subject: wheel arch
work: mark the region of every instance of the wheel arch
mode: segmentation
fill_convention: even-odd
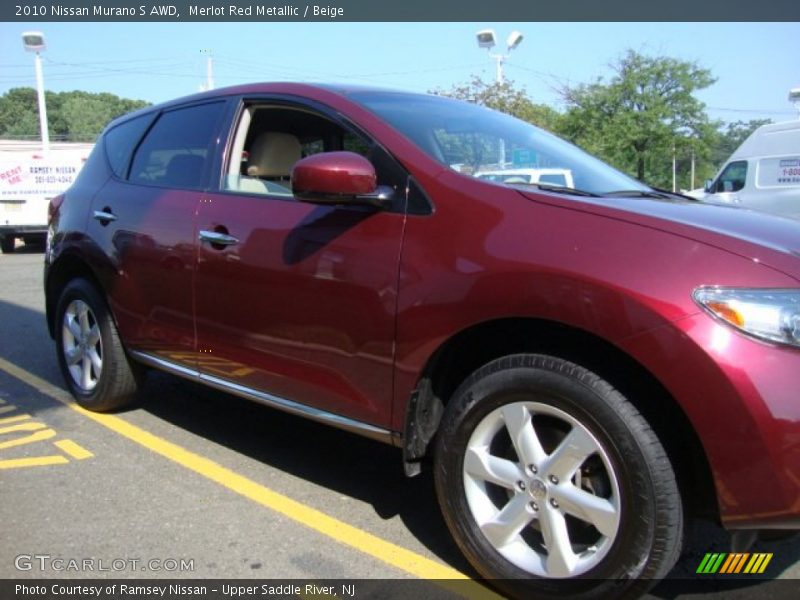
[[[85,278],[104,295],[99,280],[87,262],[75,253],[64,253],[53,263],[48,268],[45,281],[45,292],[46,318],[50,337],[55,338],[55,315],[58,302],[62,292],[68,283],[76,278]]]
[[[711,468],[700,440],[684,411],[664,386],[638,361],[609,342],[589,332],[557,322],[531,318],[508,318],[479,323],[448,338],[429,358],[408,406],[403,442],[407,474],[413,474],[419,471],[416,461],[426,456],[429,444],[435,436],[444,407],[458,387],[471,373],[492,360],[512,354],[531,353],[552,355],[580,365],[605,379],[629,400],[645,418],[661,441],[673,465],[688,514],[719,520],[719,511]]]

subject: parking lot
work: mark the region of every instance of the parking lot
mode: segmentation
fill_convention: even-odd
[[[436,506],[430,474],[406,480],[397,449],[266,408],[166,375],[151,372],[138,407],[118,414],[98,415],[78,409],[64,389],[44,320],[41,249],[19,248],[15,254],[0,256],[0,521],[3,533],[0,548],[0,579],[121,577],[326,580],[331,579],[455,579],[475,576],[452,542]],[[726,552],[724,535],[710,526],[694,525],[690,530],[691,542],[671,578],[654,589],[651,598],[708,597],[768,598],[800,594],[800,541],[759,543],[751,552],[774,553],[764,577],[758,580],[722,576],[704,580],[694,573],[706,552]],[[459,591],[475,597],[490,597],[489,590],[476,583]],[[65,568],[72,559],[81,565],[77,570]]]

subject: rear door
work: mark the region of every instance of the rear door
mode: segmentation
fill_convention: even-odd
[[[196,259],[195,215],[202,192],[206,186],[212,154],[217,150],[217,134],[226,103],[217,101],[178,107],[122,124],[118,131],[112,130],[106,136],[107,152],[114,174],[93,200],[89,232],[112,260],[112,272],[103,274],[108,280],[109,299],[121,333],[129,348],[158,355],[177,363],[194,364],[195,336],[193,318],[193,278]]]

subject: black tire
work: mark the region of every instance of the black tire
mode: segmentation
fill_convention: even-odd
[[[60,368],[68,388],[81,406],[92,411],[105,412],[119,409],[132,403],[136,398],[139,380],[142,372],[139,366],[129,360],[119,337],[116,327],[104,300],[97,290],[89,281],[80,278],[70,281],[63,291],[57,304],[55,327],[56,348]],[[82,324],[78,314],[86,307],[86,331],[83,340],[80,332],[69,328],[67,322],[80,329]],[[74,350],[76,355],[83,356],[77,361],[72,361],[73,366],[71,371],[67,354],[69,350]],[[100,359],[99,368],[93,365],[89,356],[92,350]]]
[[[15,238],[9,235],[5,235],[0,240],[0,250],[5,254],[9,254],[14,252],[15,248]]]
[[[26,247],[31,248],[35,247],[39,248],[43,248],[46,243],[46,234],[34,234],[32,235],[27,235],[23,237],[23,241]]]
[[[472,374],[456,391],[446,409],[437,438],[435,453],[435,479],[437,494],[445,519],[462,552],[480,574],[509,596],[529,598],[636,598],[669,572],[680,554],[683,535],[682,505],[673,469],[658,438],[636,408],[606,382],[586,369],[561,359],[542,355],[513,355],[491,362]],[[588,494],[613,516],[605,520],[572,517],[564,491],[575,492]],[[502,486],[485,475],[483,457],[489,456],[515,468],[503,471]],[[559,533],[563,551],[554,551],[552,566],[567,565],[549,572],[551,561],[544,531]],[[497,517],[502,509],[513,509],[521,517],[510,531]],[[539,447],[511,441],[529,428]],[[527,465],[519,455],[538,456],[543,466]],[[475,515],[479,513],[494,542],[482,531]],[[583,440],[583,450],[563,440],[575,433],[570,439]],[[569,452],[558,454],[563,462],[556,463],[556,449],[571,448]],[[507,483],[519,474],[523,474],[516,488]],[[564,472],[563,482],[553,474],[558,468]]]

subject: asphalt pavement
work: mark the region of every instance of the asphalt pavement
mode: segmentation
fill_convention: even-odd
[[[398,449],[295,417],[164,374],[150,373],[137,407],[111,415],[98,415],[77,409],[66,392],[57,365],[54,345],[45,328],[41,249],[20,246],[14,254],[0,255],[0,572],[0,579],[97,578],[289,579],[298,581],[414,579],[428,581],[475,577],[448,534],[437,507],[430,473],[410,480],[404,477]],[[726,552],[727,536],[715,526],[692,524],[686,551],[669,578],[651,591],[651,598],[767,598],[800,593],[800,541],[760,542],[749,552],[773,554],[764,576],[755,579],[718,576],[710,578],[694,573],[707,552]],[[476,582],[460,592],[473,597],[491,597],[490,591]],[[431,597],[443,585],[430,582]]]

